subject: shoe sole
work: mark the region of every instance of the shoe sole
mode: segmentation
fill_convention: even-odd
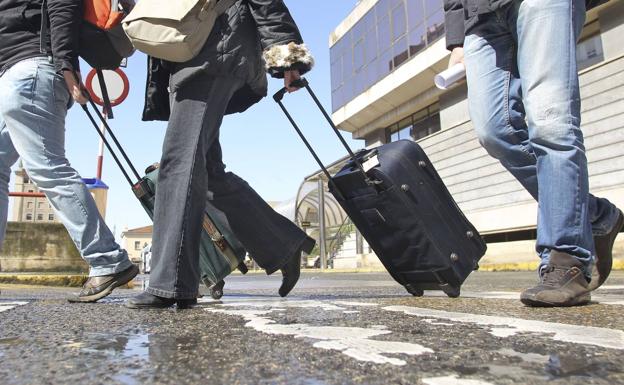
[[[573,298],[571,301],[563,303],[553,303],[545,301],[535,300],[527,298],[521,298],[520,301],[525,305],[531,307],[569,307],[587,305],[591,300],[591,294],[587,293],[580,296]]]
[[[612,255],[610,261],[606,270],[601,273],[597,266],[599,263],[596,264],[593,269],[595,273],[592,273],[592,277],[596,276],[597,280],[589,283],[588,287],[590,291],[596,290],[598,288],[604,283],[610,274],[612,267]],[[612,236],[609,240],[609,249],[612,250],[616,239],[619,233],[624,230],[624,214],[620,210],[618,220],[615,226],[616,231],[612,232]]]
[[[155,306],[151,305],[139,305],[128,302],[125,303],[125,307],[132,309],[143,309],[141,310],[150,309],[154,309],[154,310],[170,308],[176,305],[177,309],[189,309],[197,305],[197,301],[194,302],[186,303],[175,302],[170,305],[159,305]]]
[[[69,298],[67,302],[74,303],[91,303],[96,302],[101,299],[111,294],[114,289],[121,286],[125,285],[137,276],[139,272],[138,266],[134,265],[130,268],[129,268],[127,273],[121,276],[115,280],[108,286],[100,292],[89,296],[79,297],[73,298]]]

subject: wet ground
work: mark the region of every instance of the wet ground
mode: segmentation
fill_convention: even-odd
[[[520,290],[534,283],[534,273],[475,273],[465,285],[461,299],[450,299],[438,293],[428,293],[422,298],[410,297],[385,274],[304,274],[300,284],[287,300],[275,296],[280,278],[257,275],[231,277],[226,286],[226,296],[219,302],[204,297],[197,308],[181,311],[173,309],[146,311],[128,310],[121,304],[139,290],[116,290],[112,296],[98,304],[69,304],[64,299],[75,290],[3,286],[0,298],[0,384],[292,384],[311,385],[334,384],[425,384],[429,385],[540,384],[624,384],[624,272],[615,272],[604,288],[594,294],[594,303],[584,307],[563,309],[532,309],[523,307],[517,299]]]

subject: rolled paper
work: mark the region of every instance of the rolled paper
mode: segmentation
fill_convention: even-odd
[[[438,74],[434,78],[434,82],[436,86],[440,89],[445,90],[458,81],[465,77],[465,67],[463,63],[459,63],[454,65],[448,69]]]

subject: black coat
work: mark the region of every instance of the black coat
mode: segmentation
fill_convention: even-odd
[[[58,71],[78,69],[78,45],[79,31],[82,19],[82,0],[47,0],[47,10],[49,17],[49,26],[50,36],[44,40],[43,45],[40,37],[43,0],[0,0],[0,69],[4,69],[24,59],[51,54]]]
[[[203,74],[218,76],[233,76],[245,80],[245,86],[235,93],[228,106],[226,113],[242,112],[263,98],[267,93],[266,71],[274,77],[283,77],[283,72],[288,69],[299,69],[302,74],[311,69],[313,60],[306,49],[296,24],[282,0],[238,0],[225,14],[218,18],[211,34],[199,55],[186,63],[169,63],[156,59],[149,59],[145,109],[143,113],[143,120],[167,120],[169,116],[169,91],[174,92],[178,89],[192,83],[194,77]]]
[[[496,11],[515,0],[444,0],[446,43],[449,50],[459,46],[463,46],[465,34],[469,32],[472,27],[477,24],[480,15],[490,13]]]
[[[451,50],[456,47],[463,46],[464,38],[478,22],[481,15],[493,12],[516,0],[444,0],[445,20],[446,40],[447,48]],[[585,0],[587,10],[609,1],[607,0]]]

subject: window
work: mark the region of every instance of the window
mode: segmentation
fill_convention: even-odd
[[[33,207],[33,202],[27,202],[26,208],[27,207],[28,209],[32,209]]]
[[[28,190],[29,193],[33,193],[35,191],[31,189]]]
[[[387,128],[387,137],[390,142],[406,139],[419,140],[433,134],[441,129],[439,113],[439,106],[435,105],[432,105],[394,124]]]
[[[140,241],[135,241],[134,244],[134,249],[137,250],[141,250],[141,245]]]
[[[414,56],[426,48],[426,42],[425,27],[423,23],[415,28],[409,33],[410,55]]]
[[[37,214],[37,221],[42,221],[43,219],[43,214]]]
[[[54,221],[54,214],[49,214],[48,216],[48,220],[50,221]]]
[[[335,112],[363,92],[420,53],[444,35],[444,23],[443,2],[439,0],[380,0],[330,48],[332,107]]]
[[[27,214],[26,215],[26,220],[28,221],[32,221],[33,217],[33,215],[29,213]]]
[[[443,10],[439,10],[439,11],[432,15],[427,18],[427,44],[433,44],[436,40],[444,35],[444,15]]]
[[[395,8],[392,12],[393,42],[400,38],[405,34],[407,28],[404,3],[403,5],[402,1],[401,4]]]
[[[43,209],[46,202],[38,202],[38,209]]]

